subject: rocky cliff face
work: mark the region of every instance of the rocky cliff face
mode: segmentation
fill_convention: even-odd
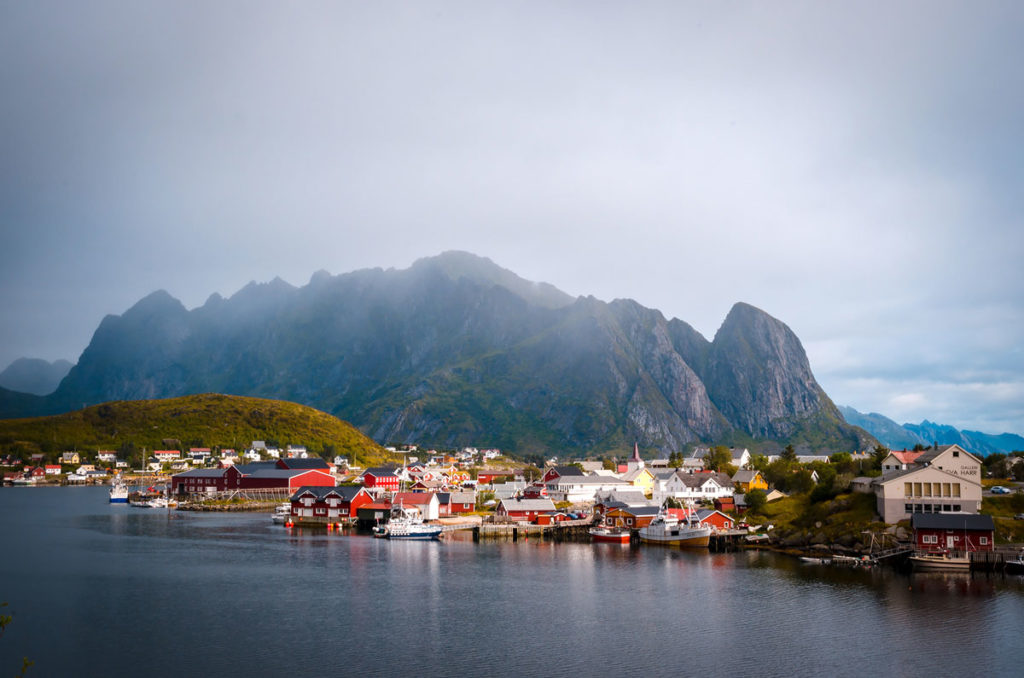
[[[602,302],[592,298],[572,299],[552,287],[528,282],[484,259],[463,253],[447,253],[400,271],[365,270],[338,276],[318,273],[301,289],[279,281],[248,286],[227,300],[214,295],[205,305],[190,312],[163,291],[148,296],[122,316],[105,318],[81,359],[56,392],[34,404],[17,403],[52,413],[108,400],[165,397],[211,391],[286,399],[316,407],[354,423],[380,442],[412,442],[443,446],[492,445],[524,453],[598,452],[628,448],[634,442],[666,452],[683,449],[688,443],[763,440],[802,442],[820,447],[849,450],[861,445],[858,430],[845,424],[815,381],[799,341],[785,325],[752,306],[737,304],[711,343],[685,323],[630,301]],[[0,407],[15,408],[0,398]]]

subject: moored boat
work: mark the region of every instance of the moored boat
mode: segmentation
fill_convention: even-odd
[[[630,531],[623,528],[610,527],[604,526],[597,526],[589,528],[588,532],[595,543],[605,543],[626,544],[630,543]]]
[[[438,540],[443,530],[440,526],[433,526],[425,524],[418,511],[413,508],[404,508],[400,506],[392,507],[389,522],[382,526],[378,526],[373,529],[374,536],[391,539],[418,540]]]
[[[1013,574],[1024,574],[1024,549],[1021,549],[1016,558],[1005,561],[1004,568],[1006,573]]]
[[[291,503],[283,503],[275,507],[275,511],[272,515],[272,522],[275,524],[284,524],[288,522],[291,516]]]
[[[705,548],[709,546],[712,528],[695,523],[682,523],[672,515],[659,514],[649,525],[640,529],[639,534],[641,541],[645,542],[685,548]]]
[[[109,503],[128,503],[128,488],[122,481],[116,480],[109,491]]]
[[[961,571],[966,572],[970,570],[970,558],[967,554],[955,555],[945,552],[936,552],[934,553],[917,553],[908,558],[914,571]]]

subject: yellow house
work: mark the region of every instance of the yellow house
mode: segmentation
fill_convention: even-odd
[[[627,482],[641,491],[648,496],[652,494],[655,481],[655,477],[646,467],[635,469],[626,473],[621,476],[622,480]]]
[[[733,481],[737,488],[744,493],[754,489],[768,490],[769,486],[758,470],[742,470],[737,472],[733,477]]]

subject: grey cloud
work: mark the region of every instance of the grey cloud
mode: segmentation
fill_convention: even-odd
[[[153,289],[165,288],[191,306],[275,275],[302,285],[313,271],[397,266],[448,249],[472,250],[530,278],[605,299],[628,297],[689,322],[710,339],[735,301],[751,302],[785,321],[804,341],[819,379],[834,398],[863,410],[881,410],[911,383],[948,384],[949,423],[968,425],[978,398],[957,385],[1003,382],[1022,366],[1008,339],[1024,325],[1018,265],[1024,250],[1020,203],[1024,48],[1017,35],[1024,11],[1018,3],[879,3],[848,5],[809,3],[391,3],[95,3],[7,3],[0,18],[0,216],[4,246],[0,251],[0,365],[23,355],[75,359],[103,314],[122,311]],[[1019,432],[1024,421],[1004,392],[994,388],[988,405]]]

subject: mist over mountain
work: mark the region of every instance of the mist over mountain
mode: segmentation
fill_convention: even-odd
[[[967,430],[959,430],[952,426],[938,424],[925,420],[916,425],[907,423],[900,425],[884,416],[876,413],[864,414],[851,407],[840,406],[839,409],[846,421],[867,431],[890,449],[911,449],[916,445],[930,446],[936,443],[940,445],[956,444],[973,453],[982,456],[994,453],[1007,453],[1024,450],[1024,437],[1013,433],[991,434]]]
[[[159,398],[210,392],[284,399],[315,407],[351,422],[379,442],[405,442],[439,446],[486,445],[521,453],[570,454],[625,450],[636,440],[643,448],[669,452],[697,442],[728,442],[771,446],[786,442],[818,450],[860,450],[875,441],[846,422],[813,377],[802,345],[786,325],[750,305],[736,304],[711,342],[685,323],[625,299],[608,303],[589,297],[573,298],[549,285],[527,281],[485,259],[461,251],[420,260],[405,270],[368,269],[335,276],[320,271],[298,289],[278,279],[262,284],[251,283],[227,300],[215,294],[192,312],[164,291],[152,293],[120,316],[105,317],[78,362],[53,394],[29,403],[0,397],[2,413],[52,414],[110,400]]]
[[[12,363],[0,373],[0,387],[13,391],[42,396],[53,392],[72,367],[71,363],[66,360],[58,360],[51,362],[40,359],[20,358]]]

